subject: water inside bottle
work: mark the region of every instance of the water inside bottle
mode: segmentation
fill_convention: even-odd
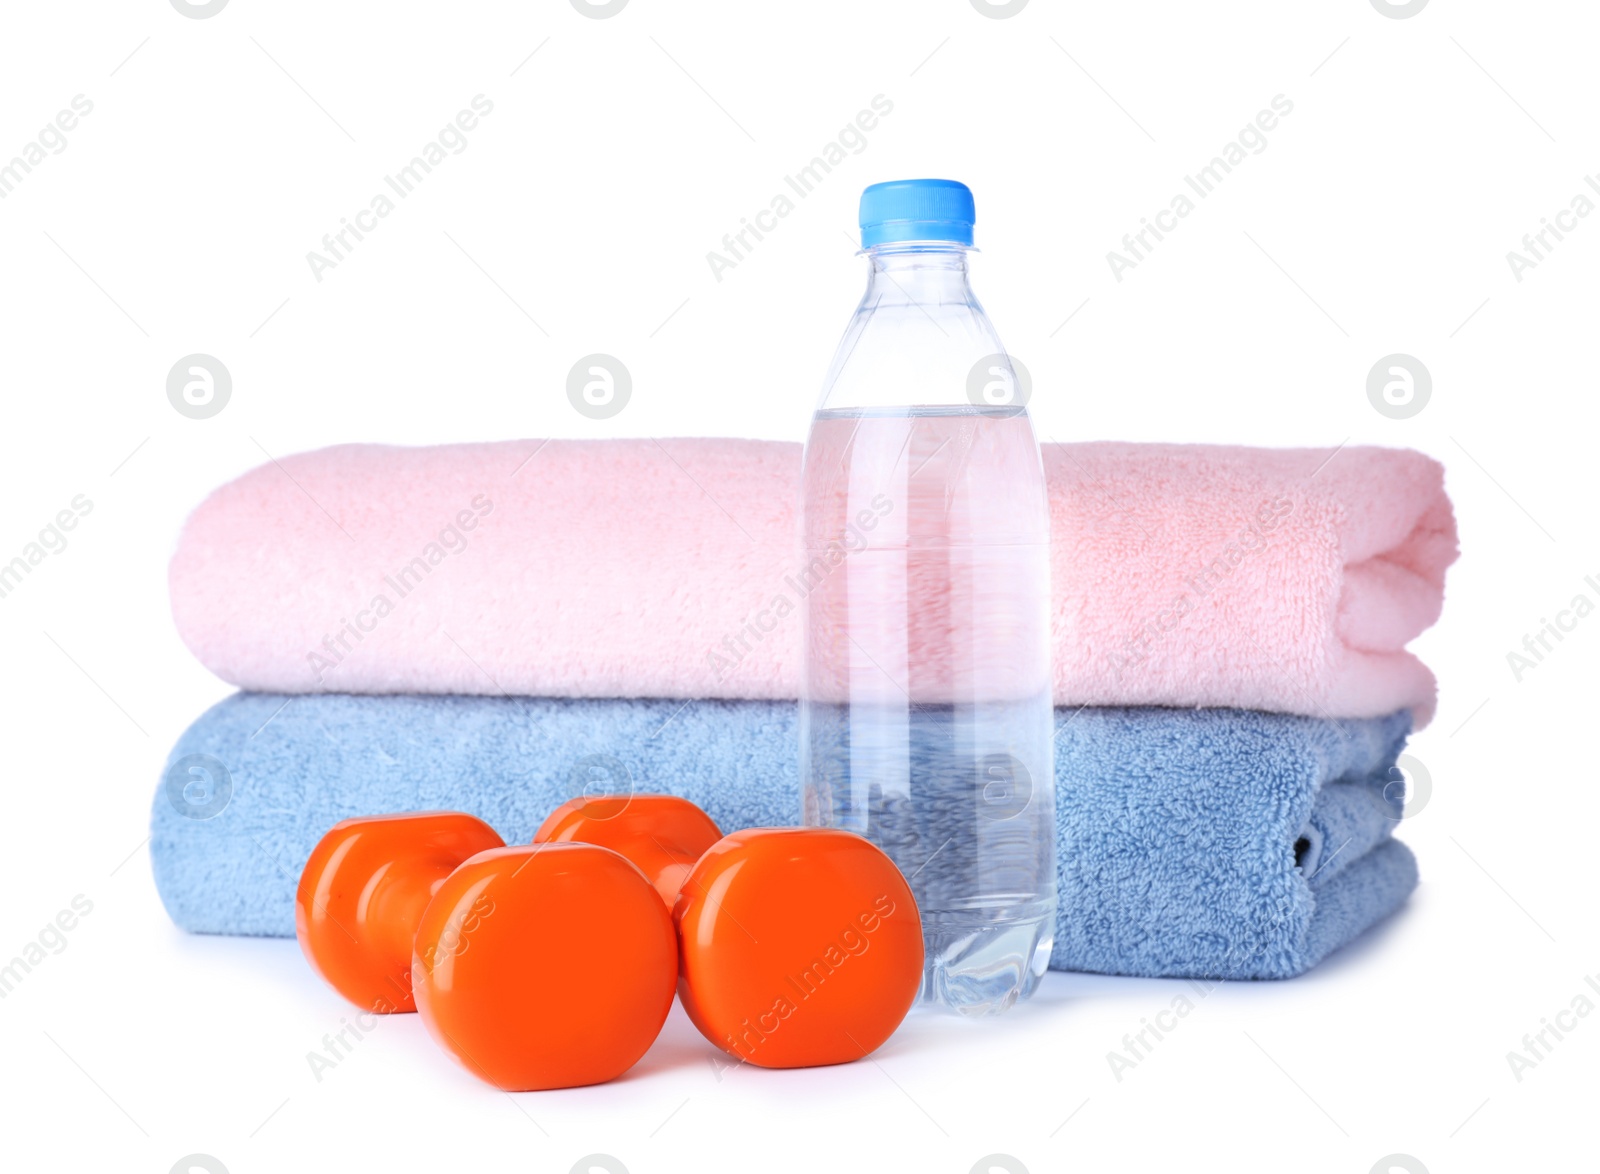
[[[1055,903],[1048,512],[1037,444],[1025,412],[1013,406],[959,406],[822,410],[814,420],[806,454],[805,567],[807,649],[801,739],[806,821],[858,831],[885,850],[909,879],[923,919],[926,950],[923,998],[973,1015],[1002,1010],[1031,992],[1043,973],[1051,950]]]

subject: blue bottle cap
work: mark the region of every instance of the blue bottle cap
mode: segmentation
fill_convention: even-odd
[[[859,216],[863,248],[903,241],[946,241],[966,245],[972,245],[975,208],[972,193],[967,186],[956,181],[941,179],[911,179],[872,184],[862,192]]]

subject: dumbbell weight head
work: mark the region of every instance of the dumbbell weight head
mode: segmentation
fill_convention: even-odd
[[[441,885],[422,916],[415,938],[413,987],[420,1016],[437,1043],[474,1074],[503,1090],[522,1091],[596,1084],[621,1075],[641,1057],[659,1033],[672,1003],[677,974],[677,946],[671,916],[652,884],[637,867],[611,849],[580,842],[547,842],[485,851],[462,863]]]
[[[734,832],[704,853],[684,883],[674,909],[680,954],[679,996],[688,1015],[705,1037],[734,1057],[761,1067],[783,1068],[835,1064],[863,1058],[887,1040],[913,1005],[921,985],[924,956],[921,921],[910,887],[888,856],[862,837],[841,830],[818,828],[765,828]]]
[[[626,795],[575,798],[555,809],[534,835],[534,842],[587,842],[610,848],[630,860],[646,875],[669,907],[674,903],[683,881],[701,855],[723,835],[707,814],[690,801],[670,795]]]
[[[380,1013],[415,1011],[411,982],[414,931],[435,891],[461,862],[487,849],[503,846],[503,839],[484,822],[461,812],[429,812],[348,819],[336,824],[315,846],[301,875],[296,896],[296,934],[302,949],[313,969],[346,998],[363,1009]]]

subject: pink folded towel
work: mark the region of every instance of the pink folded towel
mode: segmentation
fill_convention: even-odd
[[[796,520],[800,447],[789,442],[689,439],[483,443],[416,448],[347,444],[265,464],[213,493],[190,517],[169,570],[173,611],[181,636],[202,663],[227,681],[249,690],[793,699],[798,689],[799,599],[823,569],[802,565]],[[1104,443],[1043,446],[1052,513],[1056,705],[1231,706],[1338,718],[1376,716],[1411,707],[1420,726],[1433,715],[1434,678],[1404,645],[1439,618],[1445,570],[1457,555],[1455,522],[1438,463],[1416,452],[1352,446],[1334,451]]]

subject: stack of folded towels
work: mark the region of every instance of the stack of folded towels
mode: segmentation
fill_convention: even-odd
[[[800,642],[799,445],[741,440],[546,441],[416,447],[342,446],[274,461],[217,490],[189,519],[170,569],[173,611],[181,636],[204,665],[242,689],[201,716],[175,746],[153,806],[152,856],[157,884],[172,919],[191,932],[292,936],[296,879],[315,842],[340,818],[450,808],[483,817],[510,842],[527,841],[551,808],[579,793],[676,793],[701,805],[724,829],[800,823],[796,718]],[[1439,465],[1416,452],[1354,447],[1328,451],[1098,443],[1043,446],[1051,498],[1059,910],[1052,968],[1134,975],[1258,978],[1295,976],[1400,906],[1417,883],[1414,856],[1390,834],[1402,815],[1404,783],[1395,765],[1409,732],[1432,718],[1435,681],[1405,645],[1437,619],[1457,536]]]

